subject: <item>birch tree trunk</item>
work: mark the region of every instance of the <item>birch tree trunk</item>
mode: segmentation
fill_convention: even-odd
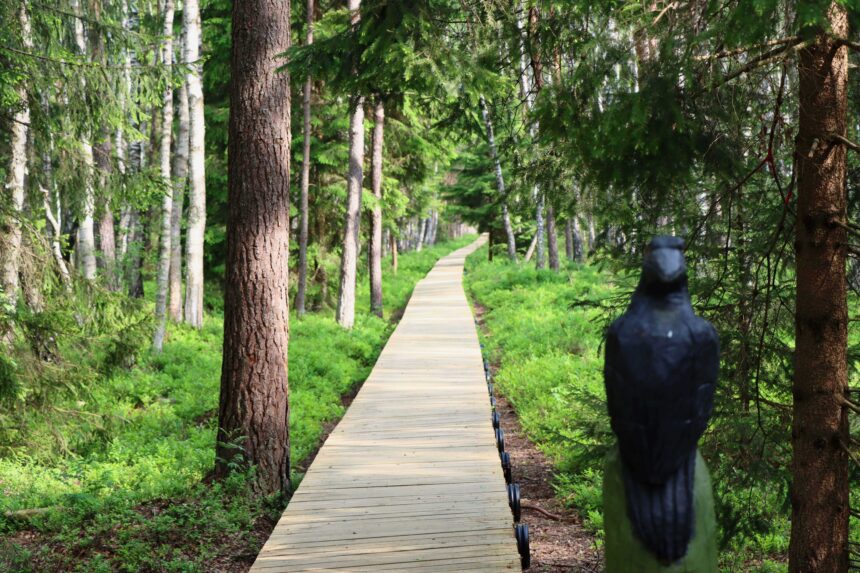
[[[5,302],[12,306],[16,305],[20,284],[19,278],[22,237],[21,218],[23,214],[25,194],[25,180],[27,172],[27,143],[30,120],[29,94],[26,86],[23,82],[16,93],[21,101],[20,107],[12,119],[10,130],[10,162],[5,185],[5,195],[3,202],[9,204],[10,208],[0,221],[0,287],[5,297]],[[33,48],[30,18],[25,5],[22,1],[18,11],[24,47],[29,51]],[[5,338],[7,333],[0,332],[0,337]]]
[[[178,89],[177,104],[178,123],[172,169],[173,181],[173,202],[171,216],[170,247],[171,251],[169,277],[169,291],[168,314],[171,320],[178,322],[182,320],[183,299],[182,294],[182,259],[181,228],[185,191],[188,181],[189,129],[189,117],[187,84],[184,80]]]
[[[480,104],[482,116],[484,122],[487,135],[488,143],[494,164],[496,183],[502,208],[502,213],[503,223],[506,235],[508,256],[512,262],[516,262],[517,258],[516,253],[516,243],[509,212],[506,191],[502,169],[497,149],[492,121],[489,115],[488,107],[484,96],[480,95]]]
[[[848,409],[845,403],[848,385],[847,332],[848,322],[846,280],[847,211],[845,185],[846,169],[846,147],[832,141],[833,134],[845,137],[848,99],[848,49],[841,41],[849,37],[849,19],[845,8],[833,1],[828,11],[829,27],[819,30],[813,44],[799,51],[799,123],[795,153],[798,163],[798,196],[796,226],[796,286],[794,399],[792,429],[792,522],[789,552],[789,572],[843,573],[848,571],[849,472],[848,467]]]
[[[277,72],[282,62],[278,57],[290,47],[290,3],[283,0],[247,0],[233,4],[229,148],[229,207],[225,293],[224,341],[215,474],[225,477],[237,452],[233,444],[240,443],[242,463],[255,466],[254,483],[258,495],[287,494],[290,490],[289,388],[288,381],[289,305],[288,292],[290,213],[289,195],[290,175],[290,89],[288,73]]]
[[[94,190],[93,186],[94,168],[93,150],[91,141],[89,128],[84,126],[80,144],[81,154],[84,170],[84,186],[83,215],[79,224],[77,242],[78,260],[83,276],[86,280],[95,280],[97,271],[94,225]],[[72,8],[79,17],[74,18],[76,45],[80,54],[86,58],[87,52],[87,45],[82,17],[82,7],[79,0],[72,0]],[[81,80],[85,92],[86,86],[86,80],[82,75]]]
[[[298,287],[296,297],[296,310],[299,317],[305,314],[307,275],[308,222],[309,218],[308,203],[310,171],[311,113],[312,78],[308,75],[303,90],[303,155],[300,188],[300,210]],[[307,0],[306,27],[307,25],[306,44],[310,46],[313,42],[314,0]]]
[[[170,264],[172,251],[171,246],[173,195],[171,172],[171,146],[173,119],[173,90],[171,82],[168,82],[163,95],[163,100],[160,147],[160,175],[165,188],[165,192],[162,201],[160,244],[156,282],[156,299],[155,310],[156,328],[153,338],[153,349],[157,352],[161,352],[166,330]],[[163,0],[162,9],[163,27],[162,32],[161,63],[172,76],[173,53],[173,40],[174,0]]]
[[[347,205],[344,229],[344,236],[341,261],[341,275],[336,316],[338,324],[350,330],[354,325],[355,311],[356,276],[358,251],[361,197],[363,181],[364,141],[364,96],[353,96],[350,105],[351,112],[349,138],[349,168],[347,186]],[[348,0],[348,8],[351,13],[351,24],[356,25],[360,18],[360,0]]]
[[[383,222],[382,209],[383,142],[385,111],[384,104],[381,99],[377,99],[374,108],[374,126],[372,136],[371,181],[371,189],[376,200],[372,213],[370,245],[368,256],[370,283],[370,300],[371,312],[382,318],[383,314],[382,269],[382,226]]]
[[[203,266],[203,257],[206,209],[205,168],[205,139],[204,106],[201,77],[201,68],[199,52],[201,39],[201,32],[199,0],[185,0],[183,8],[183,23],[185,40],[184,51],[184,63],[188,68],[186,82],[188,91],[190,119],[189,124],[189,198],[188,221],[186,237],[186,273],[185,322],[197,328],[201,328],[203,324],[203,295],[204,289]]]

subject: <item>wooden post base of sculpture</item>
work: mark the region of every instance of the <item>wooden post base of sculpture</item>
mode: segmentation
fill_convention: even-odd
[[[717,573],[716,521],[710,476],[701,454],[697,452],[694,483],[694,532],[685,557],[672,565],[661,564],[644,546],[634,534],[628,518],[619,451],[616,446],[607,456],[603,485],[606,573]]]

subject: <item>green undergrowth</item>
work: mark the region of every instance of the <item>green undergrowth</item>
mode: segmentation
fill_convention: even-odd
[[[489,263],[485,247],[467,258],[466,287],[471,299],[483,314],[482,341],[493,365],[496,385],[514,406],[526,435],[552,460],[557,471],[554,483],[558,496],[581,514],[584,524],[600,541],[602,534],[602,466],[607,447],[614,442],[606,412],[602,373],[604,332],[611,320],[624,310],[637,277],[615,274],[596,265],[568,263],[559,273],[510,263],[501,256]],[[772,431],[788,432],[788,423],[774,414],[740,413],[723,393],[724,385],[719,393],[715,417],[700,444],[714,479],[723,572],[785,572],[789,530],[787,454],[781,466],[766,468],[776,479],[768,480],[755,473],[757,463],[744,444],[758,444],[760,424]],[[852,386],[860,382],[860,361],[853,362]],[[852,538],[860,538],[857,521],[852,523]],[[857,345],[859,332],[853,329],[850,344]],[[766,399],[786,399],[783,394],[765,395]],[[749,458],[748,466],[739,467],[736,460]],[[851,300],[853,309],[860,309],[856,296]],[[786,389],[790,387],[790,375],[784,375]],[[860,498],[855,487],[851,498]]]
[[[250,562],[283,507],[283,500],[255,498],[248,489],[249,475],[237,473],[224,482],[212,483],[206,479],[213,465],[223,333],[221,315],[209,315],[200,331],[172,324],[162,355],[132,349],[132,367],[102,367],[115,342],[98,338],[56,350],[63,358],[54,375],[73,377],[76,370],[87,373],[85,384],[75,384],[74,391],[64,392],[54,386],[56,397],[45,396],[28,408],[26,402],[30,394],[23,394],[3,421],[17,426],[0,451],[0,571],[163,572],[233,571],[236,563]],[[292,459],[296,467],[317,447],[326,425],[345,413],[341,398],[366,378],[394,326],[392,317],[404,307],[415,285],[443,255],[472,241],[471,236],[420,251],[401,254],[397,276],[384,272],[385,319],[370,315],[365,276],[359,289],[355,328],[347,332],[337,325],[329,308],[292,319],[289,353]],[[11,362],[13,372],[24,364]],[[148,334],[137,344],[148,344]]]

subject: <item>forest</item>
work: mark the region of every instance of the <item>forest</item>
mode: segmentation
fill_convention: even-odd
[[[518,437],[512,450],[528,512],[545,517],[531,533],[531,571],[603,571],[603,462],[615,443],[603,380],[607,330],[632,299],[651,237],[669,234],[683,239],[692,308],[717,329],[720,365],[712,417],[698,444],[713,481],[720,572],[846,573],[860,568],[860,88],[860,3],[849,0],[309,0],[0,0],[0,484],[0,572],[246,572],[252,565],[323,447],[381,361],[424,278],[481,235],[488,241],[465,259],[462,287],[471,305],[490,384]]]

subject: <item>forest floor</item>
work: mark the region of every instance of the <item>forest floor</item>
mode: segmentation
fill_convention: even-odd
[[[585,530],[582,520],[577,512],[561,503],[553,486],[556,471],[548,458],[527,436],[523,430],[515,409],[505,397],[497,393],[496,408],[500,415],[502,428],[505,436],[505,449],[511,456],[512,482],[520,485],[523,514],[522,521],[529,526],[531,559],[530,573],[593,573],[602,571],[602,552],[594,535]],[[485,308],[473,302],[473,311],[480,329],[485,330],[483,319]],[[491,372],[497,371],[499,363],[490,361]]]
[[[43,407],[23,410],[17,449],[6,443],[0,451],[0,573],[240,573],[248,570],[287,503],[281,497],[258,498],[249,489],[249,472],[237,471],[221,482],[209,479],[214,454],[222,333],[221,318],[217,311],[209,315],[202,331],[173,325],[161,356],[148,352],[148,330],[138,357],[130,367],[107,371],[86,361],[102,356],[101,348],[115,348],[115,341],[81,337],[79,354],[65,348],[58,374],[70,376],[85,369],[91,376],[87,390],[57,396]],[[336,423],[373,366],[417,283],[443,255],[474,240],[473,236],[419,251],[401,254],[398,275],[386,274],[383,281],[387,316],[383,319],[370,315],[366,281],[362,278],[355,328],[348,332],[337,326],[330,307],[291,321],[290,357],[291,413],[290,427],[295,486],[326,435]]]

